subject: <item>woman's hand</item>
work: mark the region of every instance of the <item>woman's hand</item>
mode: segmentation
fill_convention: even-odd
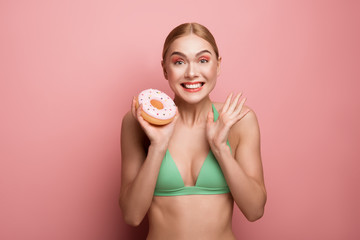
[[[242,93],[237,94],[234,99],[232,96],[232,92],[227,98],[219,114],[218,121],[214,122],[213,112],[211,110],[208,114],[207,125],[207,138],[211,148],[214,151],[216,151],[224,148],[226,145],[229,133],[232,126],[246,115],[249,111],[249,109],[244,111],[243,106],[247,98],[240,100]]]
[[[136,100],[134,96],[132,103],[132,114],[139,123],[142,128],[149,139],[152,146],[156,146],[160,147],[167,148],[175,126],[178,116],[177,112],[174,119],[171,123],[163,126],[159,126],[153,125],[149,123],[146,120],[145,121],[141,115],[142,105],[140,105],[137,110],[135,106],[136,104]]]

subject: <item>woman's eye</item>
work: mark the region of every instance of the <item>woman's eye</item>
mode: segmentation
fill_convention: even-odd
[[[209,61],[207,59],[203,58],[201,60],[200,58],[200,63],[207,63]]]
[[[174,61],[173,61],[175,65],[180,65],[184,64],[184,61],[182,59],[178,59]]]

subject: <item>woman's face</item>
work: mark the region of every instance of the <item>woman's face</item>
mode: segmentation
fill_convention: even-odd
[[[162,63],[165,78],[169,81],[169,85],[174,92],[176,97],[179,97],[189,103],[196,103],[207,97],[215,86],[217,78],[220,72],[220,66],[221,58],[217,59],[216,55],[211,45],[205,40],[193,34],[176,39],[172,44],[171,44],[166,54],[165,59]]]

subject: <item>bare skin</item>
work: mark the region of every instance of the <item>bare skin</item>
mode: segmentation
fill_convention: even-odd
[[[190,195],[171,197],[155,197],[152,206],[149,211],[149,222],[150,222],[148,239],[215,239],[235,239],[231,227],[232,227],[231,220],[233,208],[233,200],[230,194],[221,194],[217,195],[207,195],[206,197],[199,195]]]
[[[134,226],[138,226],[147,213],[149,218],[149,230],[148,239],[235,239],[232,229],[232,211],[235,202],[246,218],[250,221],[254,221],[260,218],[263,214],[266,198],[266,193],[263,176],[260,152],[260,133],[255,113],[244,104],[246,99],[239,94],[233,97],[231,93],[224,103],[214,103],[220,115],[218,121],[213,122],[212,103],[209,94],[214,87],[219,74],[221,58],[217,59],[211,45],[204,40],[194,35],[189,35],[175,40],[170,47],[166,60],[162,64],[164,71],[164,75],[175,94],[175,102],[178,108],[178,112],[173,122],[163,127],[152,126],[142,119],[139,109],[135,110],[134,100],[131,110],[123,119],[121,140],[122,154],[122,183],[119,202],[125,221]],[[231,193],[214,195],[190,195],[165,197],[153,196],[157,178],[162,160],[168,148],[178,168],[186,186],[194,186],[201,167],[210,149],[214,154],[223,172]],[[184,84],[192,84],[201,82],[202,86],[199,91],[189,91]],[[226,144],[227,139],[230,143],[231,150]]]

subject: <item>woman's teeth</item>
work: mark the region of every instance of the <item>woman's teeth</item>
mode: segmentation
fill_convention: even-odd
[[[190,89],[194,89],[199,88],[204,84],[202,83],[196,83],[192,84],[182,84],[185,88]]]

